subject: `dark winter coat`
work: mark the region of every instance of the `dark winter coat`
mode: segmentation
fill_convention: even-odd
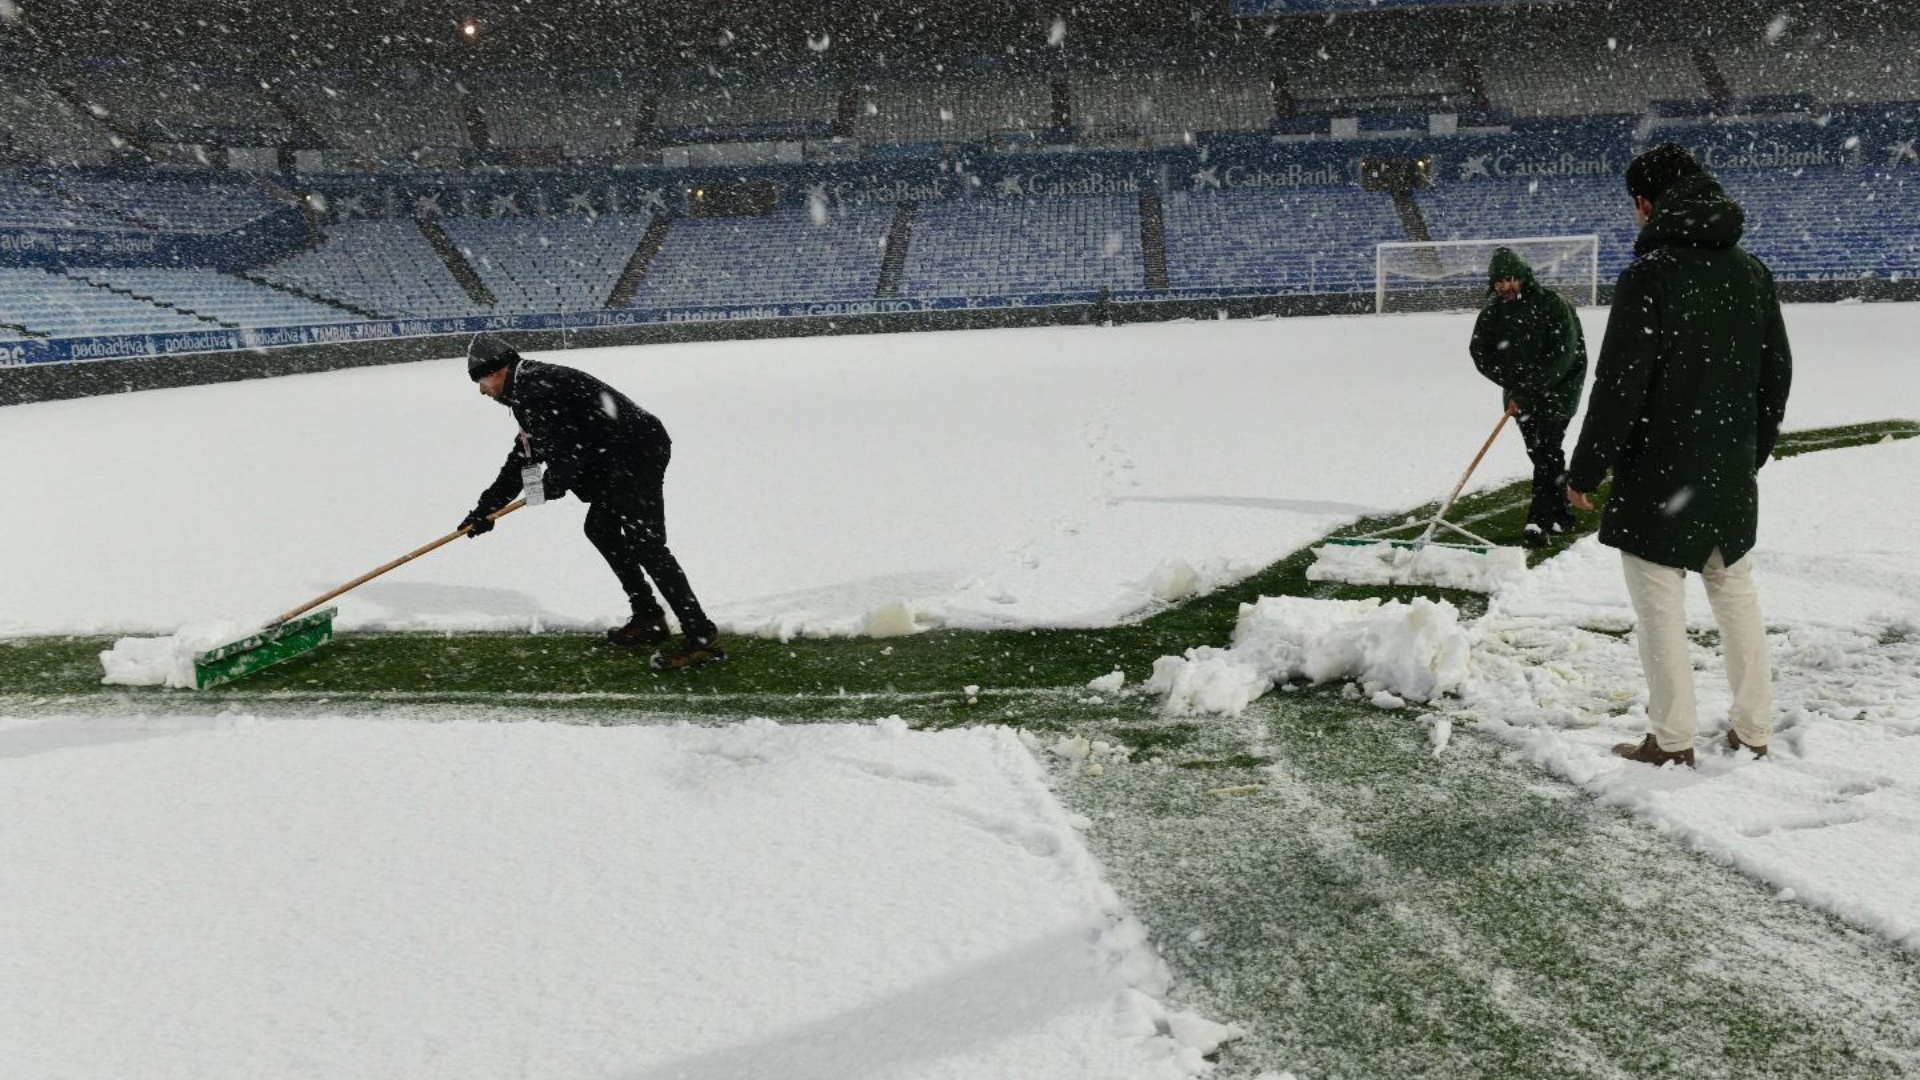
[[[510,370],[503,403],[510,407],[522,431],[496,479],[481,496],[477,510],[489,514],[508,504],[522,489],[522,468],[533,461],[546,464],[548,487],[568,490],[590,502],[633,486],[637,479],[663,473],[670,453],[670,440],[662,422],[619,392],[591,375],[566,367],[521,358]]]
[[[1756,543],[1758,512],[1757,471],[1769,458],[1784,416],[1791,378],[1791,357],[1772,274],[1762,262],[1736,246],[1743,232],[1744,212],[1710,175],[1684,177],[1659,197],[1635,245],[1636,259],[1619,277],[1585,420],[1569,471],[1570,486],[1592,493],[1610,468],[1614,478],[1600,533],[1601,541],[1643,559],[1675,568],[1700,570],[1717,547],[1729,565],[1746,555]]]
[[[1509,249],[1500,248],[1490,264],[1488,298],[1477,319],[1468,350],[1481,374],[1501,387],[1503,410],[1509,401],[1519,401],[1522,410],[1550,421],[1568,422],[1577,410],[1587,371],[1587,357],[1583,332],[1573,306],[1551,289],[1537,283],[1530,267]],[[1492,288],[1494,282],[1515,278],[1523,283],[1519,297],[1505,301]]]

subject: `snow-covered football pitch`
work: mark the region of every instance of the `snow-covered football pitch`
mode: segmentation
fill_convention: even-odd
[[[667,496],[673,547],[736,645],[729,663],[666,681],[592,640],[622,607],[569,502],[525,512],[342,599],[339,642],[249,681],[208,693],[100,685],[99,655],[116,637],[256,622],[452,528],[497,467],[513,429],[449,361],[0,409],[0,455],[15,465],[0,540],[0,1062],[25,1077],[1280,1077],[1895,1077],[1920,1065],[1920,509],[1901,492],[1920,471],[1920,305],[1791,307],[1796,373],[1787,456],[1764,469],[1759,582],[1775,660],[1778,735],[1769,761],[1705,751],[1695,773],[1618,765],[1605,747],[1642,730],[1642,688],[1616,556],[1588,536],[1559,546],[1489,597],[1309,584],[1304,548],[1359,519],[1405,515],[1445,493],[1497,416],[1497,395],[1463,356],[1470,316],[1301,319],[746,342],[548,354],[607,378],[665,419],[676,440]],[[1524,454],[1510,432],[1484,464],[1464,513],[1500,539],[1515,536]],[[1331,636],[1341,619],[1367,627],[1317,684],[1272,661],[1275,635]],[[1702,717],[1727,701],[1704,598],[1699,596]]]

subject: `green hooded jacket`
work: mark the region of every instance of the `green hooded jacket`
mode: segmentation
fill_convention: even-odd
[[[1717,547],[1728,565],[1747,555],[1756,542],[1758,511],[1757,469],[1769,458],[1785,412],[1791,377],[1791,356],[1773,278],[1764,263],[1738,247],[1745,214],[1711,176],[1699,174],[1682,178],[1659,197],[1635,244],[1636,259],[1619,277],[1586,416],[1569,468],[1570,487],[1593,493],[1611,468],[1614,480],[1600,531],[1600,541],[1651,562],[1683,569],[1701,570]]]
[[[1530,267],[1509,248],[1498,248],[1490,262],[1488,297],[1477,319],[1468,350],[1481,374],[1501,387],[1503,410],[1508,401],[1519,401],[1522,410],[1565,423],[1576,413],[1587,370],[1587,358],[1583,332],[1573,306],[1551,289],[1538,284]],[[1494,283],[1508,278],[1522,281],[1520,297],[1507,302],[1494,291]]]

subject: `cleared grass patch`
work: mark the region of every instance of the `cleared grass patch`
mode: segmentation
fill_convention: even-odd
[[[1306,580],[1314,556],[1308,547],[1229,587],[1112,627],[1088,630],[938,631],[893,639],[799,639],[789,642],[731,636],[727,663],[667,676],[649,670],[645,656],[609,647],[590,634],[347,634],[325,647],[239,682],[199,693],[101,688],[97,654],[112,642],[101,638],[0,640],[0,704],[15,711],[45,708],[36,701],[57,701],[69,709],[90,698],[154,708],[309,702],[319,696],[335,704],[454,703],[626,713],[638,709],[713,716],[758,715],[793,719],[886,716],[910,703],[930,726],[1002,721],[1046,726],[1049,716],[1110,714],[1127,699],[1098,706],[1073,690],[1118,667],[1139,680],[1156,658],[1199,645],[1227,645],[1240,605],[1264,596],[1294,595],[1334,599],[1444,597],[1469,617],[1484,611],[1485,597],[1475,593],[1420,587],[1366,587]],[[1468,495],[1451,517],[1500,544],[1520,544],[1528,487],[1523,481]],[[1920,436],[1920,422],[1889,421],[1783,434],[1779,456]],[[1395,516],[1362,520],[1334,535],[1356,535],[1432,514],[1437,502]],[[1597,516],[1581,514],[1580,531],[1529,553],[1532,564],[1548,558],[1597,525]],[[982,688],[970,705],[964,686]]]

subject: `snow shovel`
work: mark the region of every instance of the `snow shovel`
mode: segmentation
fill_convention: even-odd
[[[195,688],[204,689],[244,677],[328,643],[332,638],[332,624],[337,608],[312,609],[468,533],[472,526],[465,526],[375,569],[271,620],[258,633],[194,655]],[[523,497],[489,516],[494,522],[526,505]]]

